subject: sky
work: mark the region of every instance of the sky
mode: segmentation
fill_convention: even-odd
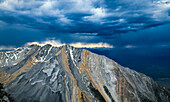
[[[149,40],[154,40],[153,43],[161,43],[165,45],[170,42],[164,40],[169,40],[168,34],[164,37],[160,36],[162,32],[169,33],[170,11],[170,0],[0,0],[0,32],[1,36],[0,41],[1,48],[6,45],[11,46],[21,46],[28,43],[33,42],[42,43],[50,40],[54,40],[58,43],[64,44],[77,43],[84,43],[81,45],[93,44],[97,45],[102,43],[103,47],[115,48],[113,46],[124,46],[129,48],[133,47],[137,44],[139,44],[138,40],[144,39],[145,37]],[[147,37],[149,36],[154,37],[153,39]],[[143,30],[145,34],[140,34],[142,33]],[[132,43],[132,46],[127,44]],[[120,39],[122,41],[116,41]],[[163,40],[160,42],[157,40]],[[158,29],[159,33],[156,31]],[[107,44],[109,46],[104,46]],[[147,31],[145,30],[150,29]],[[147,33],[151,35],[146,34]]]
[[[144,73],[150,76],[154,77],[156,76],[166,78],[166,77],[170,78],[170,63],[169,65],[170,57],[170,0],[0,0],[0,50],[6,49],[33,44],[37,44],[42,45],[49,43],[55,46],[61,46],[64,44],[70,44],[73,46],[81,48],[90,48],[89,50],[96,52],[96,53],[104,55],[114,60],[123,65]],[[149,73],[153,68],[154,65],[156,72]],[[163,69],[164,68],[163,72],[159,73],[161,69],[161,65]]]

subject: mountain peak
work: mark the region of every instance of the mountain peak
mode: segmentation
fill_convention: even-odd
[[[63,101],[78,102],[82,101],[89,102],[97,101],[118,102],[169,102],[170,98],[170,92],[166,89],[158,85],[154,80],[149,77],[145,75],[124,67],[120,65],[114,61],[106,57],[95,54],[87,50],[76,48],[69,45],[68,44],[60,47],[55,47],[48,44],[44,46],[30,45],[32,46],[24,47],[17,48],[12,51],[8,52],[0,53],[0,83],[4,84],[4,87],[7,93],[11,94],[15,101],[19,102],[28,101],[48,102]]]

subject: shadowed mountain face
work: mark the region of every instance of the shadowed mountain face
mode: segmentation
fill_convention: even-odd
[[[170,92],[166,89],[160,86],[154,81],[149,77],[145,75],[129,69],[122,66],[107,57],[98,55],[91,52],[87,50],[74,48],[74,47],[67,45],[60,47],[54,47],[50,45],[40,46],[34,45],[29,46],[17,48],[11,51],[0,52],[0,81],[4,86],[5,91],[17,102],[80,102],[141,102],[170,102]]]

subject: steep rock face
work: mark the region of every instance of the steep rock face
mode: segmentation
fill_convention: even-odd
[[[170,92],[164,88],[160,86],[149,77],[145,75],[129,69],[122,66],[110,59],[103,56],[98,55],[83,49],[78,49],[68,45],[61,47],[54,47],[50,45],[46,45],[42,47],[35,45],[30,46],[17,48],[11,51],[4,52],[0,52],[0,83],[4,84],[5,91],[11,95],[15,101],[20,102],[69,102],[118,102],[170,102]]]

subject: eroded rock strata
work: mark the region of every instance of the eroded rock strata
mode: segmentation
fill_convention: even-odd
[[[4,52],[0,52],[0,83],[4,84],[5,91],[11,95],[16,102],[170,102],[170,92],[165,88],[160,86],[154,81],[149,77],[143,74],[124,67],[115,62],[107,57],[95,54],[87,50],[75,48],[71,46],[67,45],[60,47],[54,47],[50,45],[40,46],[36,45],[32,45],[27,47],[20,47],[15,49],[11,51]]]

